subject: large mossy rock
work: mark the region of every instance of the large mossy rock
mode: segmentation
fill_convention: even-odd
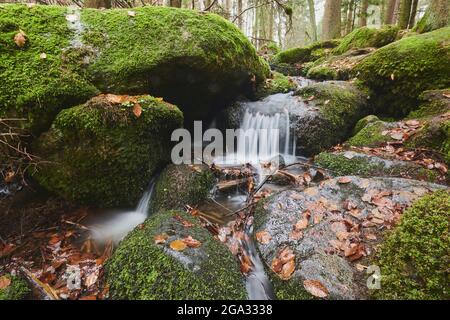
[[[371,275],[358,268],[358,264],[367,265],[372,264],[375,249],[382,241],[387,229],[394,228],[401,215],[401,209],[410,205],[416,200],[429,192],[446,188],[442,186],[408,179],[392,178],[362,178],[350,176],[324,180],[317,186],[313,185],[305,189],[293,189],[280,192],[273,195],[259,204],[255,214],[255,234],[263,232],[267,241],[257,242],[257,248],[265,265],[267,272],[273,283],[275,293],[279,299],[307,299],[312,297],[304,288],[305,280],[320,282],[326,289],[328,299],[368,299],[367,278]],[[295,268],[293,272],[285,274],[275,269],[280,262],[275,263],[280,252],[287,248],[293,252]],[[430,233],[427,241],[431,244],[437,243],[436,253],[440,255],[426,256],[445,270],[445,247],[439,247],[439,243],[449,240],[438,240]],[[441,224],[435,229],[443,231],[440,236],[448,237],[448,215],[446,213],[447,225],[442,224],[444,218],[436,219]],[[419,234],[427,235],[427,223],[421,223],[422,229]],[[435,276],[441,279],[443,275],[436,272]]]
[[[127,96],[101,95],[92,99],[85,104],[67,109],[60,112],[49,131],[41,135],[34,145],[33,151],[44,160],[34,177],[45,188],[79,204],[90,204],[104,207],[119,206],[131,207],[135,205],[154,173],[170,160],[171,140],[172,131],[183,126],[183,115],[177,107],[150,96]]]
[[[344,53],[351,49],[356,48],[363,48],[372,47],[379,48],[384,46],[395,41],[400,28],[394,25],[388,25],[378,29],[364,27],[358,28],[353,31],[344,37],[339,45],[334,50],[333,48],[333,53],[339,55]]]
[[[13,276],[10,274],[6,274],[4,275],[0,275],[0,278],[4,283],[9,282],[7,286],[1,289],[0,290],[0,300],[22,300],[26,298],[31,294],[31,290],[25,280],[17,276]]]
[[[142,227],[137,228],[124,239],[106,265],[106,280],[110,287],[110,294],[113,299],[135,299],[139,300],[156,299],[170,300],[225,299],[246,299],[246,294],[244,282],[237,263],[229,250],[217,240],[204,228],[200,224],[199,220],[182,212],[161,212],[149,217]],[[201,242],[201,246],[197,248],[189,247],[181,251],[176,251],[169,245],[174,241],[182,239],[189,236]],[[154,237],[166,238],[164,243],[156,244]]]
[[[339,45],[340,40],[326,40],[328,41],[317,42],[307,46],[293,48],[282,51],[274,56],[270,62],[272,69],[287,75],[295,76],[304,74],[303,67],[304,64],[314,61],[327,55],[331,52],[332,49]]]
[[[359,73],[358,78],[363,84],[372,90],[372,101],[377,113],[393,116],[405,116],[419,105],[418,95],[425,90],[446,88],[450,86],[450,44],[448,40],[450,36],[450,26],[425,34],[407,37],[381,48],[363,60],[354,70]]]
[[[321,83],[312,84],[297,91],[296,94],[302,98],[301,104],[306,111],[298,112],[298,115],[293,115],[292,125],[294,129],[298,154],[309,156],[320,152],[343,141],[350,136],[353,128],[359,119],[368,113],[367,102],[367,95],[348,82],[330,81]]]
[[[206,14],[198,11],[164,7],[133,8],[133,14],[129,14],[127,9],[99,10],[86,9],[78,10],[71,8],[52,6],[1,5],[0,10],[0,81],[2,88],[0,95],[0,114],[16,114],[30,119],[32,129],[38,133],[46,130],[60,109],[80,104],[97,93],[134,94],[151,94],[176,104],[184,111],[187,119],[204,118],[214,105],[224,103],[240,94],[249,92],[259,83],[263,81],[268,72],[267,64],[257,56],[255,49],[244,35],[233,24],[214,14]],[[27,42],[20,48],[14,41],[14,36],[22,31]]]
[[[399,225],[387,238],[385,242],[381,247],[381,252],[378,260],[381,270],[381,289],[374,292],[375,297],[381,299],[417,299],[421,300],[436,299],[450,300],[450,273],[448,268],[449,264],[450,244],[450,191],[446,191],[439,191],[426,196],[414,203],[414,205],[405,212]]]
[[[195,206],[207,198],[216,180],[210,169],[204,165],[199,166],[187,165],[175,165],[171,164],[164,169],[160,175],[155,185],[154,191],[151,203],[151,211],[156,212],[164,210],[184,209],[186,205]]]

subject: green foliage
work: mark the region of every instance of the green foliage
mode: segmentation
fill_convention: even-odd
[[[403,116],[416,108],[418,104],[418,95],[425,90],[446,88],[450,86],[450,50],[450,45],[448,41],[450,34],[450,27],[424,34],[405,38],[379,49],[361,62],[354,70],[359,73],[358,79],[372,91],[373,105],[378,113],[391,116]]]
[[[377,299],[450,299],[450,275],[448,267],[450,262],[450,193],[447,189],[425,196],[414,203],[412,207],[405,211],[399,225],[387,238],[381,248],[381,253],[378,262],[381,268],[381,290],[377,290],[374,294]]]
[[[142,228],[137,228],[124,239],[106,266],[106,279],[110,287],[110,294],[113,299],[131,299],[144,300],[165,299],[186,300],[209,299],[246,299],[245,287],[236,261],[228,249],[214,238],[206,229],[202,227],[197,219],[181,211],[179,212],[161,212],[151,216],[144,224]],[[201,248],[188,248],[178,253],[169,248],[169,242],[189,235],[202,243]],[[170,237],[165,244],[154,244],[154,237],[166,232]],[[195,225],[189,228],[184,227],[176,216],[180,216],[185,220]]]
[[[185,205],[195,206],[205,199],[206,199],[215,182],[215,178],[209,168],[205,167],[199,172],[186,165],[168,165],[160,175],[155,186],[152,202],[151,211],[156,212],[164,210],[184,209]]]
[[[10,285],[6,288],[4,289],[0,289],[0,301],[3,300],[21,300],[28,296],[31,292],[31,291],[26,282],[21,278],[7,274],[6,277],[11,280],[11,281]]]
[[[398,26],[391,25],[387,25],[380,29],[376,29],[365,27],[363,27],[356,29],[344,37],[340,45],[333,50],[333,54],[342,54],[353,48],[377,47],[376,48],[382,47],[390,43],[395,41],[399,30]]]
[[[332,68],[329,67],[324,65],[319,65],[319,66],[309,69],[307,76],[309,78],[321,81],[328,80],[335,80],[339,79],[338,72]]]
[[[183,115],[176,107],[149,96],[140,96],[138,102],[143,110],[139,118],[133,114],[133,104],[120,105],[108,103],[103,96],[99,96],[82,105],[64,110],[58,115],[50,131],[40,136],[33,149],[38,155],[47,160],[34,175],[38,182],[45,188],[80,204],[91,204],[105,207],[118,206],[134,206],[143,192],[146,185],[156,170],[169,161],[171,144],[170,137],[173,130],[183,125]]]

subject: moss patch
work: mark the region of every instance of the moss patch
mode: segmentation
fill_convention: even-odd
[[[7,274],[3,276],[6,276],[9,280],[10,278],[11,282],[10,284],[7,288],[3,289],[0,289],[0,300],[21,300],[27,297],[31,292],[31,291],[26,282],[21,278],[14,276],[9,275],[11,274]]]
[[[118,206],[134,206],[144,190],[150,178],[157,169],[169,161],[171,144],[170,139],[173,130],[182,126],[183,118],[181,111],[176,107],[149,96],[134,97],[136,103],[113,103],[104,96],[99,96],[82,105],[64,110],[57,117],[51,130],[41,136],[34,146],[34,152],[48,161],[33,175],[43,187],[79,204],[91,204],[105,207]],[[133,112],[135,104],[139,104],[143,112],[137,118]]]
[[[144,300],[163,299],[186,300],[209,299],[245,299],[246,295],[244,283],[235,259],[225,246],[220,243],[205,229],[200,224],[198,220],[182,212],[162,212],[148,218],[142,228],[137,228],[125,238],[106,265],[106,279],[110,286],[110,294],[113,299],[133,299]],[[201,248],[188,248],[180,252],[176,252],[169,248],[169,242],[187,236],[191,236],[202,243]],[[154,243],[154,236],[165,232],[169,237],[166,243],[158,245]],[[189,228],[184,227],[178,216],[195,225]]]
[[[381,121],[376,121],[367,124],[367,125],[357,132],[358,133],[351,138],[345,143],[350,146],[363,147],[376,147],[381,145],[393,139],[388,135],[382,135],[383,131],[389,129],[389,124],[385,122]]]
[[[394,116],[404,116],[419,105],[418,95],[425,90],[446,88],[450,86],[450,50],[450,27],[424,34],[408,37],[381,48],[363,60],[354,70],[360,73],[358,77],[362,84],[370,88],[372,93],[374,107],[379,114]]]
[[[194,206],[198,204],[203,200],[206,199],[215,182],[215,177],[207,167],[202,167],[200,172],[195,170],[187,165],[171,165],[167,166],[161,174],[155,186],[152,202],[151,211],[155,212],[163,210],[183,209],[185,205],[189,205]]]
[[[261,99],[269,95],[280,93],[286,93],[294,90],[298,87],[293,80],[286,76],[276,71],[272,73],[272,77],[266,80],[265,84],[260,86],[256,94],[257,99]]]
[[[386,45],[395,41],[399,30],[398,26],[391,25],[387,25],[380,29],[377,29],[365,27],[358,28],[353,31],[344,37],[341,42],[339,46],[332,50],[334,54],[342,54],[353,48],[359,48],[374,47],[378,48]]]
[[[443,299],[448,300],[450,296],[450,277],[448,268],[450,256],[450,191],[438,191],[415,202],[410,209],[406,210],[399,225],[387,238],[381,248],[381,253],[378,262],[381,268],[381,290],[377,290],[374,294],[376,298],[383,299]]]

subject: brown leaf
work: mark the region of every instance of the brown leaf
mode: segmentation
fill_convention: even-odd
[[[200,241],[195,239],[190,236],[188,236],[182,240],[188,247],[193,248],[199,248],[201,246],[201,242]]]
[[[272,261],[271,265],[271,269],[276,273],[277,273],[281,272],[283,265],[283,264],[279,258],[274,258]]]
[[[131,10],[130,9],[127,13],[127,15],[131,17],[135,17],[136,16],[136,12]]]
[[[393,132],[395,133],[391,133],[390,137],[396,140],[402,140],[404,136],[403,132]]]
[[[186,249],[187,247],[187,246],[184,241],[180,240],[175,240],[170,243],[170,248],[171,248],[176,251],[182,251]]]
[[[327,297],[329,293],[328,289],[319,281],[315,280],[304,280],[303,283],[305,289],[312,295],[316,297],[323,298]]]
[[[133,108],[133,114],[138,118],[140,117],[142,113],[142,109],[140,105],[141,104],[136,103]]]
[[[353,180],[349,177],[342,177],[338,179],[338,183],[343,184],[347,184],[351,182]]]
[[[20,31],[14,36],[14,41],[18,47],[22,48],[25,45],[26,41],[26,35],[22,30],[18,30]]]
[[[302,231],[298,231],[294,230],[295,231],[291,231],[289,235],[290,239],[295,240],[299,240],[303,237],[303,233]]]
[[[39,58],[43,60],[47,58],[47,54],[43,52],[44,53],[41,53],[39,57],[41,57]]]
[[[162,234],[156,235],[154,238],[154,243],[157,244],[161,244],[165,243],[168,238],[168,235],[164,233]]]
[[[244,253],[241,257],[241,262],[240,269],[242,273],[246,274],[251,271],[252,263],[249,257],[245,254]]]
[[[283,280],[289,280],[292,276],[295,270],[295,263],[294,259],[293,259],[284,264],[280,273],[280,278]]]
[[[304,218],[303,218],[297,222],[294,226],[294,229],[295,231],[299,231],[307,228],[308,226],[308,219]]]
[[[282,264],[285,264],[290,261],[295,259],[295,255],[294,255],[292,250],[286,247],[286,248],[281,251],[279,255],[279,257],[281,261]]]
[[[6,276],[2,276],[1,278],[0,276],[0,290],[5,289],[11,284],[11,280]]]
[[[85,296],[80,298],[79,300],[97,300],[97,296],[95,295],[88,295],[90,296]]]
[[[264,245],[269,243],[272,238],[270,234],[266,231],[261,231],[256,233],[256,238],[258,242]]]

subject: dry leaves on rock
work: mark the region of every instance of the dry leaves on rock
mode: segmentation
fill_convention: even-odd
[[[271,267],[273,271],[279,275],[282,280],[289,280],[292,276],[295,270],[295,256],[293,252],[290,248],[286,247],[279,251],[277,256],[272,260]]]
[[[166,234],[159,234],[154,237],[154,243],[157,244],[161,244],[165,243],[168,238],[168,235]]]
[[[11,283],[11,281],[7,276],[4,276],[0,277],[0,290],[5,289],[9,287]]]
[[[170,243],[170,248],[176,251],[182,251],[186,249],[187,247],[186,243],[182,240],[178,240],[180,239],[176,240],[175,240]]]
[[[201,246],[201,242],[195,239],[190,236],[187,237],[181,240],[189,247],[192,248],[199,248]]]
[[[319,281],[315,280],[304,280],[303,283],[304,288],[312,295],[316,297],[322,298],[326,298],[329,294],[329,292],[327,288]]]
[[[256,238],[258,242],[264,245],[269,243],[272,238],[270,234],[266,231],[261,231],[256,233]]]

